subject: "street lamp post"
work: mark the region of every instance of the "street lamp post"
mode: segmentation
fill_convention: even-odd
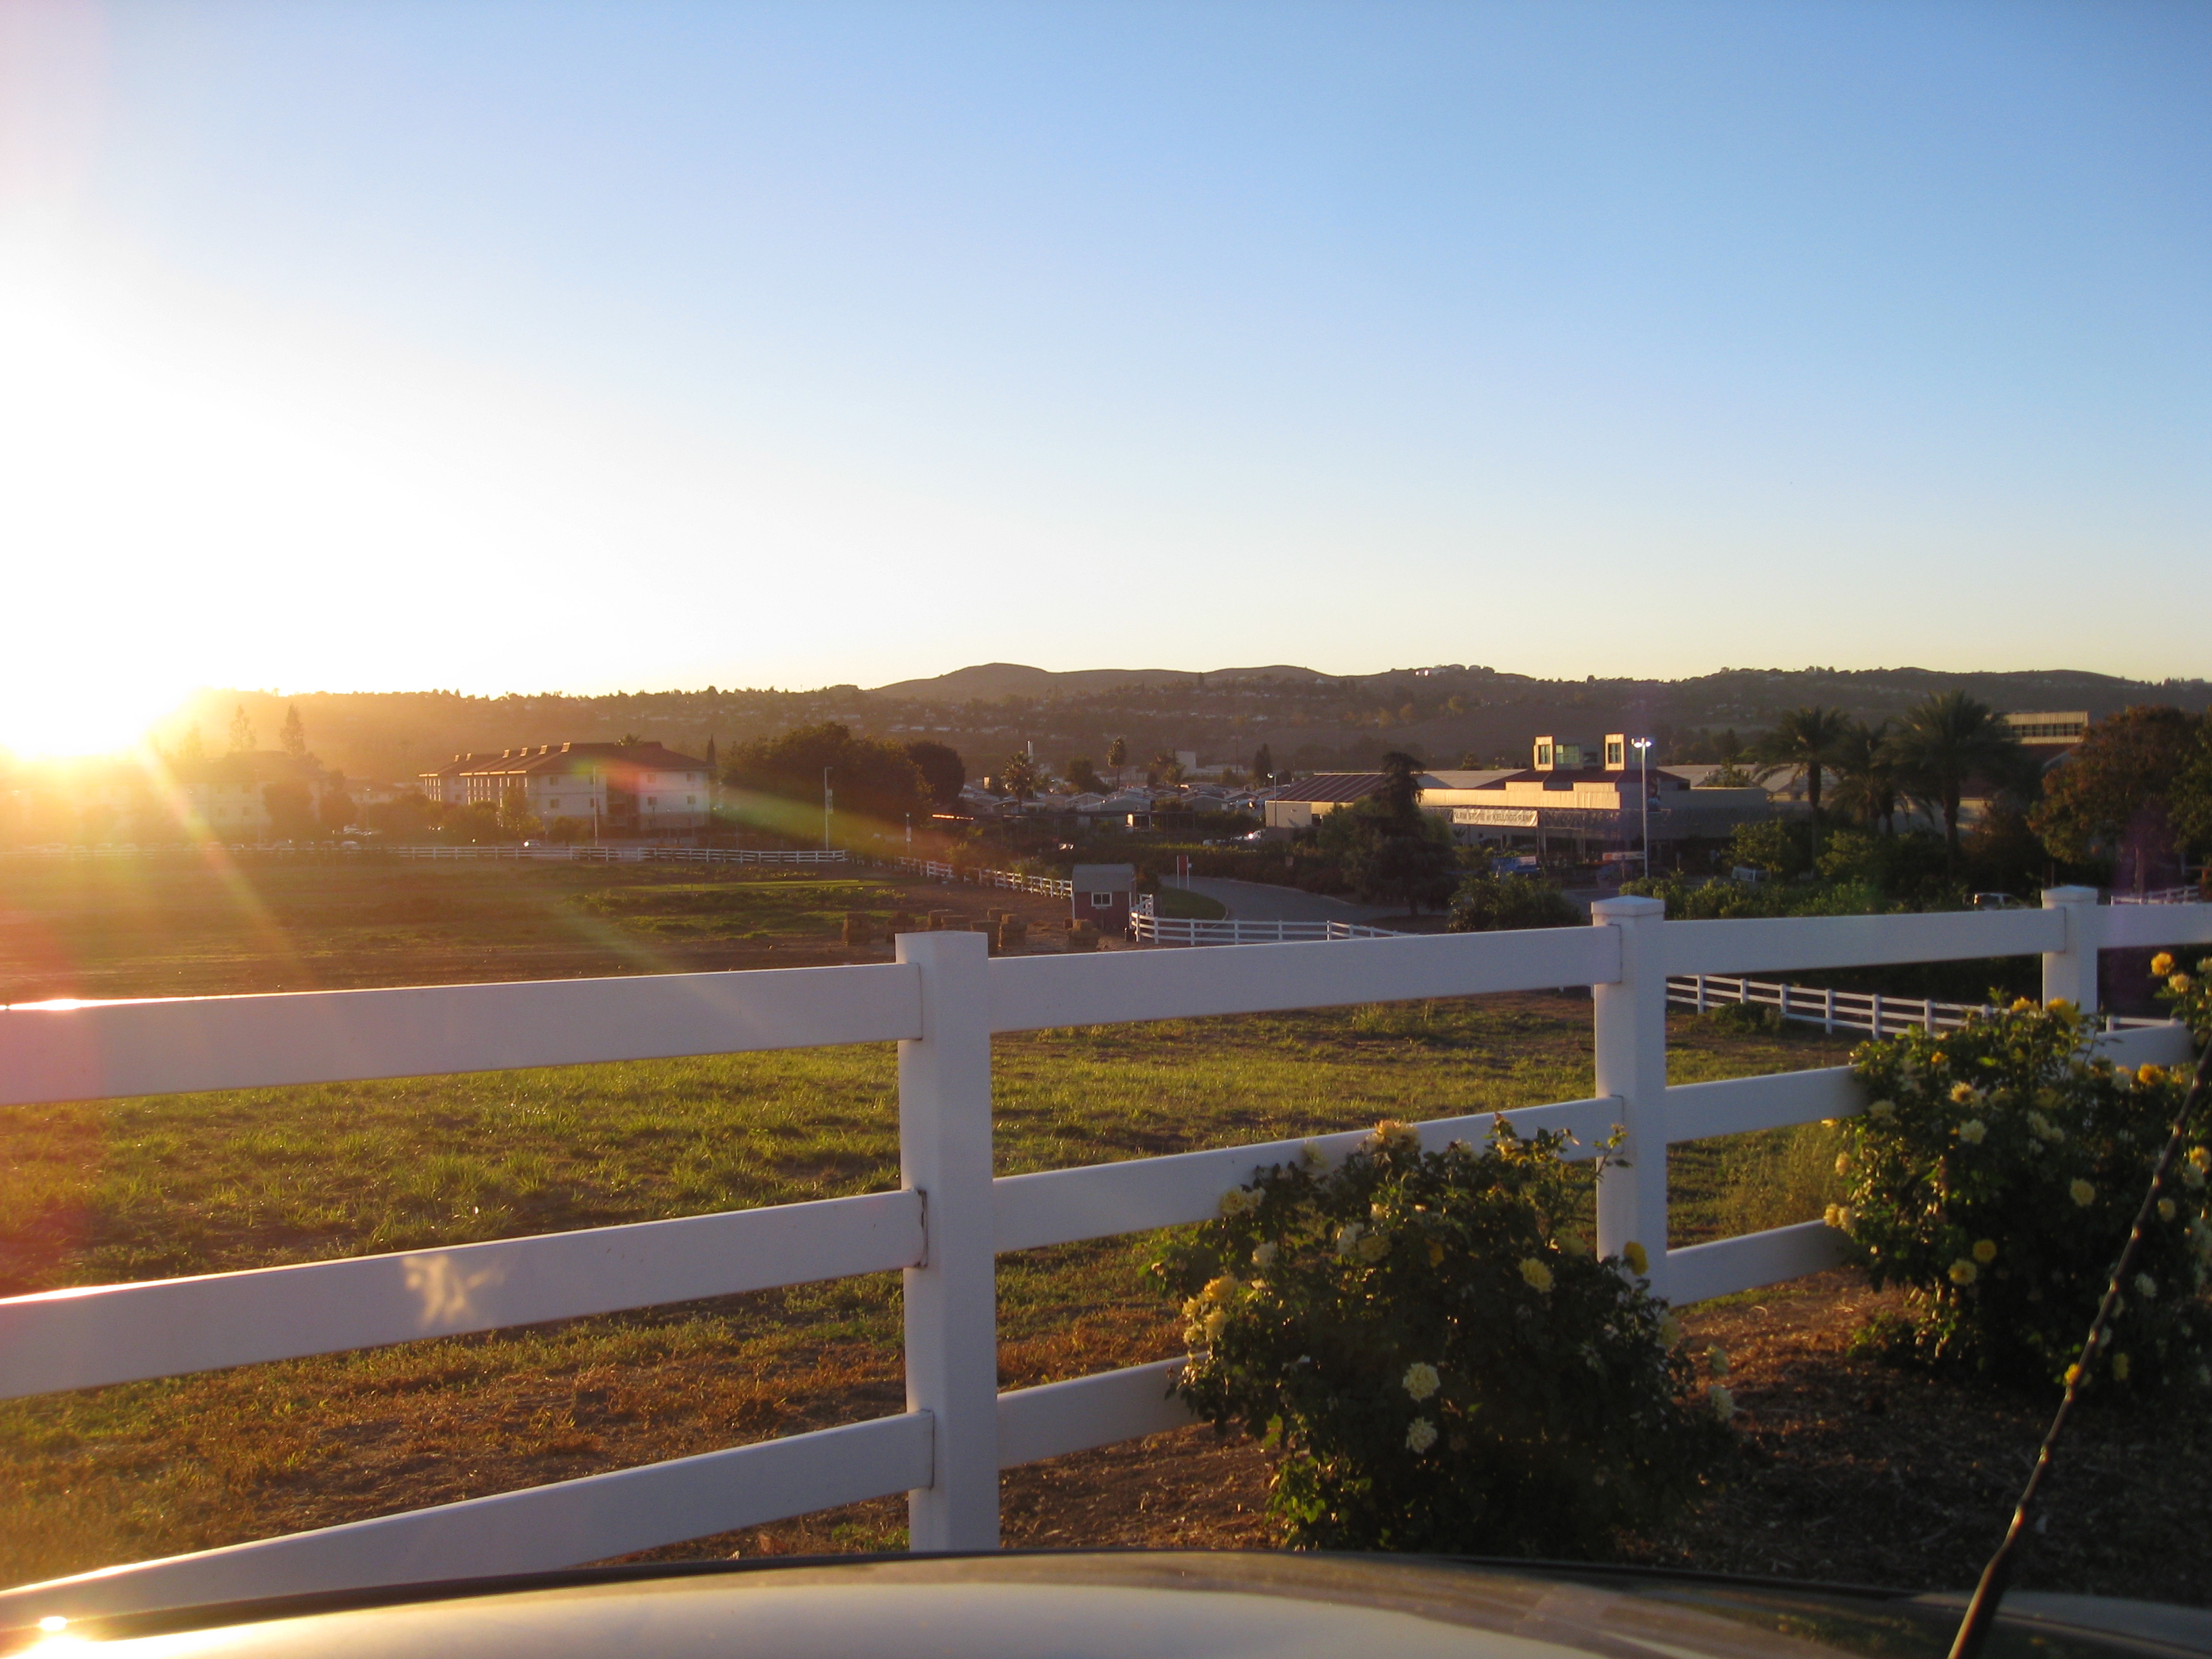
[[[830,781],[833,768],[825,766],[823,769],[823,848],[826,852],[831,849],[831,817],[834,797]]]
[[[1642,815],[1642,873],[1647,879],[1650,878],[1648,769],[1649,752],[1652,745],[1652,739],[1639,738],[1632,741],[1639,757],[1639,775]]]

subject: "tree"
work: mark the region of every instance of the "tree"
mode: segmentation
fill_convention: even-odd
[[[1382,812],[1401,832],[1413,827],[1419,817],[1419,799],[1421,788],[1422,764],[1415,757],[1401,750],[1389,750],[1382,756],[1378,766],[1383,779],[1382,787],[1372,799]]]
[[[1896,766],[1889,750],[1890,722],[1885,720],[1873,726],[1854,722],[1836,745],[1832,762],[1838,782],[1833,802],[1838,811],[1870,829],[1878,824],[1887,832],[1893,832],[1901,791]]]
[[[1164,750],[1156,751],[1147,769],[1147,782],[1153,785],[1174,786],[1182,782],[1183,769],[1178,758],[1171,752]]]
[[[961,790],[967,781],[966,764],[959,754],[947,744],[928,740],[914,740],[903,744],[903,751],[922,775],[928,795],[938,807],[949,811],[957,806]]]
[[[1274,764],[1270,746],[1263,743],[1256,752],[1252,763],[1252,775],[1254,784],[1258,787],[1264,787],[1273,782]]]
[[[544,827],[539,818],[531,811],[526,789],[518,784],[505,791],[501,802],[497,822],[501,834],[511,839],[526,840],[544,835]]]
[[[1417,813],[1415,824],[1376,834],[1347,860],[1347,872],[1358,890],[1372,899],[1402,899],[1410,915],[1419,915],[1423,903],[1441,904],[1449,897],[1455,884],[1457,857],[1447,829],[1426,815]]]
[[[1070,758],[1066,768],[1066,781],[1078,791],[1083,793],[1102,793],[1104,786],[1089,757],[1078,755]]]
[[[279,743],[283,752],[295,759],[306,759],[308,751],[304,726],[295,705],[289,705],[280,733]]]
[[[1764,734],[1755,748],[1755,757],[1777,767],[1801,767],[1807,780],[1807,799],[1816,829],[1821,804],[1824,769],[1832,764],[1836,753],[1852,724],[1844,711],[1812,705],[1785,712],[1772,730]]]
[[[179,743],[173,759],[179,767],[196,767],[206,759],[204,738],[199,726],[196,721],[188,725]]]
[[[931,809],[930,790],[919,767],[902,748],[889,742],[856,737],[842,723],[825,722],[733,747],[725,773],[726,805],[740,822],[797,840],[817,841],[821,835],[823,769],[834,769],[836,816],[852,831],[890,832],[899,829],[908,814],[926,815]]]
[[[2207,720],[2169,706],[2136,706],[2091,726],[2070,757],[2053,770],[2045,784],[2044,798],[2030,815],[2030,823],[2052,855],[2075,863],[2110,856],[2121,839],[2146,816],[2169,817],[2177,784],[2185,788],[2191,764],[2206,739]]]
[[[327,779],[318,805],[318,816],[323,829],[334,835],[341,834],[352,823],[356,808],[346,790],[344,775],[334,772]]]
[[[1039,781],[1038,769],[1030,757],[1024,751],[1017,751],[1007,759],[1001,770],[1000,781],[1003,790],[1012,794],[1018,804],[1024,802],[1036,790]]]
[[[2009,778],[2014,775],[2021,748],[2011,732],[1988,706],[1960,691],[1931,695],[1905,714],[1890,739],[1889,750],[1905,791],[1939,811],[1943,819],[1948,857],[1954,869],[1960,854],[1959,826],[1962,794],[1972,778]]]
[[[228,750],[234,754],[252,752],[256,745],[256,738],[253,727],[246,714],[242,704],[235,705],[228,732]]]
[[[296,781],[284,781],[268,783],[263,789],[264,804],[270,820],[270,834],[278,841],[290,841],[313,838],[319,825],[307,786]]]
[[[1121,781],[1121,774],[1128,762],[1128,745],[1125,738],[1116,737],[1109,744],[1107,753],[1107,763],[1115,773],[1117,784]]]

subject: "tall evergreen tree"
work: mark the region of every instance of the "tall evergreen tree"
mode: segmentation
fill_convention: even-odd
[[[256,733],[241,704],[235,706],[228,732],[228,750],[232,754],[251,753],[256,746]]]
[[[294,759],[305,759],[307,754],[307,744],[303,723],[295,705],[289,705],[280,733],[280,746],[285,754]]]

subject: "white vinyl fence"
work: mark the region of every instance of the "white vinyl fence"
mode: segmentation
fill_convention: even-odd
[[[2113,891],[2111,901],[2113,905],[2164,905],[2195,902],[2203,897],[2203,890],[2197,884],[2192,884],[2154,890],[2142,893]]]
[[[1598,1184],[1598,1249],[1644,1243],[1656,1290],[1680,1304],[1778,1282],[1832,1265],[1838,1237],[1818,1221],[1669,1250],[1666,1149],[1670,1144],[1848,1115],[1861,1101],[1842,1067],[1668,1087],[1665,1045],[1669,977],[2041,953],[2045,994],[2094,1006],[2098,947],[2212,941],[2212,906],[2112,908],[2078,888],[2045,894],[2045,908],[2002,913],[1670,922],[1650,898],[1601,900],[1589,927],[1227,948],[990,959],[975,933],[905,934],[894,963],[577,981],[155,1000],[0,1011],[0,1103],[23,1103],[896,1041],[902,1178],[898,1189],[826,1200],[313,1264],[54,1291],[0,1301],[0,1397],[86,1388],[886,1271],[903,1270],[907,1409],[854,1425],[0,1592],[0,1624],[298,1592],[559,1568],[902,1492],[917,1551],[994,1547],[1000,1468],[1169,1429],[1188,1419],[1167,1393],[1173,1360],[1001,1394],[996,1389],[995,1255],[1206,1219],[1224,1192],[1298,1152],[1290,1140],[993,1178],[992,1041],[1000,1032],[1591,985],[1597,1097],[1510,1113],[1519,1130],[1566,1129],[1589,1152],[1618,1124],[1626,1140]],[[2187,1033],[2169,1025],[2105,1038],[2130,1063],[2185,1060]],[[1487,1135],[1490,1115],[1464,1115],[1444,1099],[1419,1131],[1428,1146]],[[1340,1157],[1361,1135],[1316,1138]]]
[[[950,863],[900,856],[890,862],[905,872],[944,883],[963,883],[986,888],[1022,891],[1052,897],[1072,898],[1073,890],[1071,879],[972,866],[957,866]]]
[[[1131,915],[1132,934],[1138,942],[1171,945],[1241,945],[1376,939],[1399,939],[1411,937],[1386,929],[1336,921],[1270,921],[1230,918],[1212,919],[1163,918],[1148,908],[1135,908]]]
[[[1972,1014],[1987,1012],[1987,1004],[1966,1005],[1879,993],[1859,993],[1724,975],[1695,975],[1668,979],[1668,1001],[1703,1012],[1733,1003],[1774,1009],[1784,1019],[1821,1025],[1826,1031],[1856,1030],[1890,1036],[1909,1030],[1933,1031],[1960,1027]],[[2106,1029],[2163,1024],[2166,1022],[2107,1016]]]
[[[672,848],[579,843],[551,846],[410,846],[389,848],[390,854],[402,860],[430,861],[532,860],[611,863],[659,862],[714,865],[787,865],[843,864],[848,860],[844,849],[750,849]]]

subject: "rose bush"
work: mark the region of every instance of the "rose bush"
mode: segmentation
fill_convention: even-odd
[[[1958,1030],[1913,1034],[1862,1045],[1851,1060],[1870,1104],[1844,1126],[1848,1200],[1827,1212],[1874,1285],[1904,1287],[1907,1320],[1891,1345],[1929,1363],[1954,1363],[2004,1381],[2060,1384],[2075,1362],[2178,1110],[2188,1075],[2149,1066],[2131,1071],[2097,1054],[2094,1028],[2068,1003],[2039,1006],[2024,998],[2005,1011],[1972,1017]],[[2212,1221],[2207,1215],[2212,1113],[2198,1108],[2184,1159],[2168,1177],[2106,1340],[2090,1363],[2087,1382],[2142,1389],[2212,1382],[2212,1304],[2205,1291],[2212,1262]]]
[[[1237,1422],[1283,1449],[1270,1503],[1293,1544],[1317,1547],[1554,1555],[1592,1555],[1621,1528],[1650,1525],[1698,1488],[1732,1441],[1725,1388],[1699,1388],[1672,1316],[1649,1292],[1639,1246],[1601,1261],[1571,1224],[1585,1198],[1557,1157],[1561,1135],[1520,1140],[1501,1119],[1492,1145],[1424,1153],[1413,1130],[1385,1122],[1359,1151],[1334,1167],[1316,1149],[1224,1197],[1221,1218],[1153,1268],[1165,1288],[1183,1300],[1194,1358],[1177,1383],[1182,1396],[1217,1427]]]

